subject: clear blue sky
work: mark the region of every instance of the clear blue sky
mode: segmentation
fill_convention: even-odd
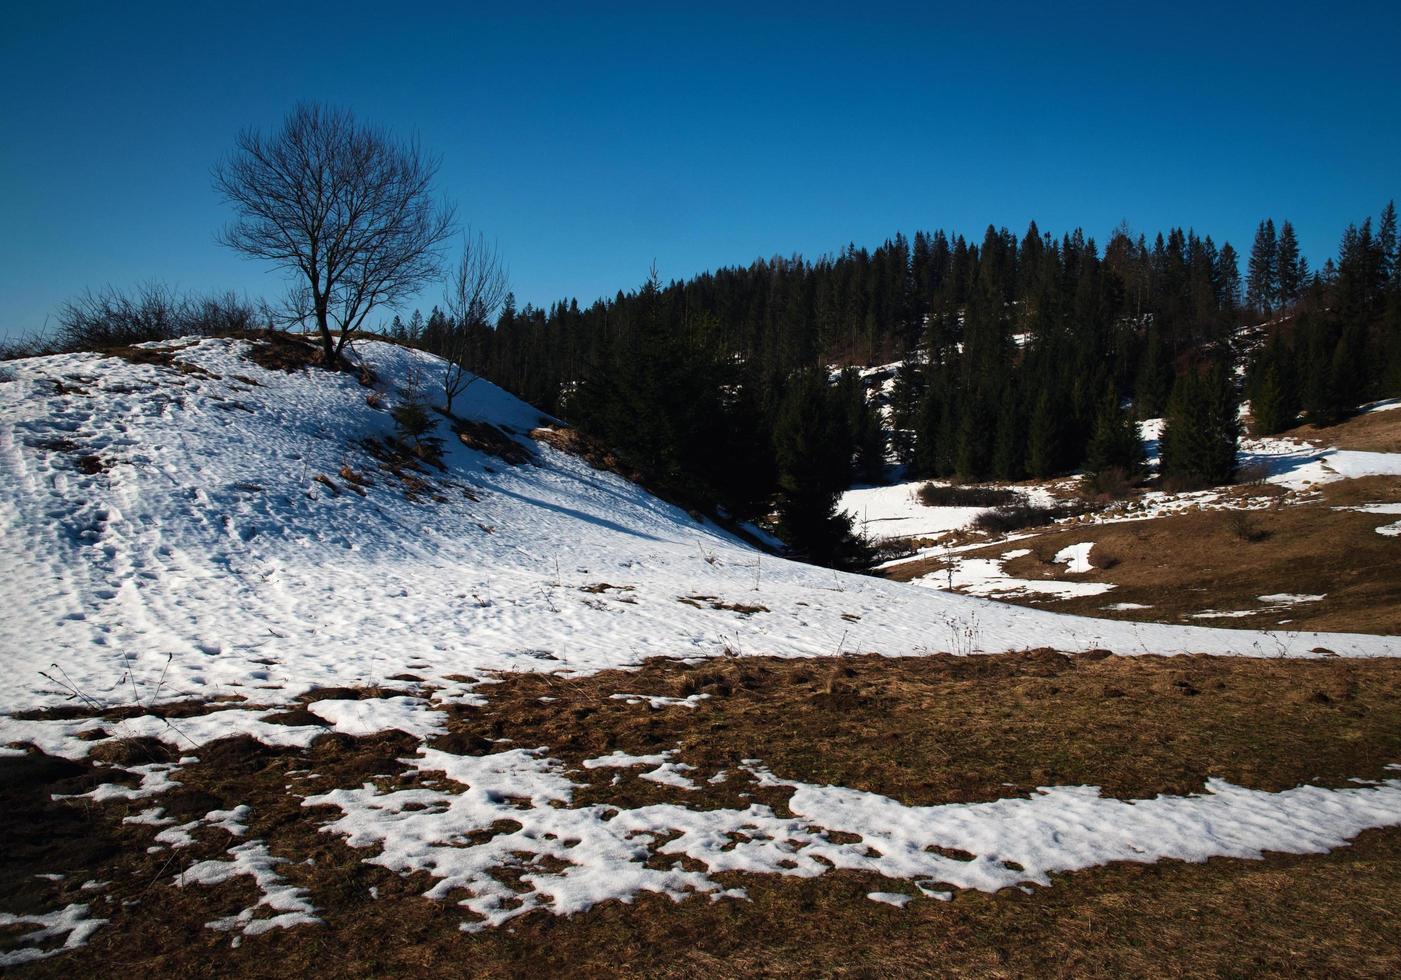
[[[1056,233],[1080,225],[1102,242],[1120,219],[1148,233],[1178,223],[1246,248],[1258,219],[1292,218],[1314,264],[1334,252],[1340,231],[1401,193],[1401,4],[1389,3],[1292,4],[967,4],[597,5],[330,4],[4,2],[0,51],[0,334],[36,329],[61,301],[87,287],[160,279],[183,288],[280,294],[279,277],[214,245],[212,234],[228,216],[210,188],[209,169],[242,126],[272,127],[301,98],[332,102],[419,140],[442,157],[441,186],[467,221],[501,245],[521,304],[577,295],[584,302],[639,284],[653,259],[666,279],[764,255],[833,252],[848,241],[873,246],[897,230],[943,227],[978,237],[989,222],[1023,231],[1029,219]]]

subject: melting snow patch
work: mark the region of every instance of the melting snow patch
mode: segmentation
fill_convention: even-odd
[[[1103,606],[1104,609],[1112,611],[1125,611],[1140,610],[1152,608],[1151,605],[1147,605],[1133,602],[1121,602]]]
[[[1080,574],[1090,572],[1094,567],[1090,564],[1089,557],[1094,542],[1087,542],[1068,546],[1060,550],[1055,556],[1054,561],[1067,564],[1067,573],[1072,574]]]
[[[620,693],[609,696],[615,700],[623,700],[630,704],[636,704],[646,701],[652,709],[674,706],[680,706],[688,708],[696,708],[701,701],[710,697],[709,693],[700,693],[681,698],[675,697]]]
[[[651,771],[642,774],[640,778],[665,785],[669,785],[688,790],[693,790],[699,788],[693,781],[684,775],[684,771],[693,770],[695,767],[682,763],[676,763],[666,762]]]
[[[288,928],[302,924],[318,924],[322,921],[315,916],[315,909],[308,900],[304,890],[286,883],[274,869],[288,860],[271,855],[263,841],[250,841],[231,848],[227,853],[233,856],[233,861],[205,861],[188,868],[175,882],[180,888],[190,884],[218,885],[240,876],[252,877],[261,894],[257,903],[235,915],[222,918],[206,924],[208,928],[223,931],[238,929],[245,935],[257,935],[274,928]],[[255,918],[260,907],[269,909],[278,914],[263,918]]]
[[[1257,598],[1262,602],[1284,605],[1300,603],[1321,601],[1327,594],[1321,594],[1315,595],[1303,594],[1279,593],[1277,594],[1262,595]]]
[[[892,892],[869,892],[866,896],[869,900],[893,906],[897,908],[903,908],[912,900],[912,896],[907,894]]]
[[[606,768],[626,768],[638,766],[656,766],[666,763],[671,753],[666,752],[641,756],[630,755],[619,750],[605,756],[584,760],[582,764],[585,769]]]
[[[0,967],[15,966],[44,958],[83,946],[91,935],[109,920],[86,918],[89,906],[85,904],[70,904],[60,911],[41,915],[18,915],[0,912],[0,927],[7,927],[31,925],[39,928],[20,937],[20,942],[29,944],[9,951],[0,951]],[[65,935],[63,945],[48,949],[39,948],[36,944]]]
[[[308,703],[307,710],[331,723],[335,730],[344,734],[358,736],[370,735],[389,730],[398,730],[420,738],[443,731],[446,723],[444,712],[432,709],[423,699],[405,696],[356,700],[340,699],[319,700]]]
[[[627,902],[642,891],[671,896],[744,897],[742,889],[726,889],[710,876],[735,871],[816,877],[835,867],[916,882],[927,895],[937,886],[990,891],[1029,884],[1051,885],[1051,875],[1120,861],[1203,860],[1215,856],[1258,859],[1264,852],[1319,853],[1340,846],[1367,828],[1401,825],[1401,779],[1336,790],[1305,786],[1278,793],[1250,790],[1212,779],[1202,794],[1129,801],[1102,798],[1097,787],[1042,787],[1035,796],[984,803],[908,806],[871,792],[778,779],[763,769],[749,770],[763,785],[793,788],[786,817],[758,803],[743,809],[697,810],[668,803],[628,809],[602,804],[570,807],[574,788],[561,763],[525,749],[469,758],[424,748],[414,765],[468,787],[460,795],[420,787],[382,793],[372,785],[310,797],[304,805],[336,807],[342,814],[322,829],[345,836],[350,847],[378,849],[367,861],[404,874],[426,871],[438,881],[424,895],[439,900],[465,893],[458,903],[477,917],[461,926],[469,932],[497,925],[537,908],[568,915],[612,898]],[[510,888],[492,872],[517,869],[523,892]],[[839,843],[828,836],[833,830],[858,837],[857,843]],[[944,856],[953,849],[970,853],[968,861]],[[668,867],[658,857],[676,858]]]

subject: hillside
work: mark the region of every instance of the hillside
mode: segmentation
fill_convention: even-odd
[[[0,888],[0,965],[59,971],[103,962],[119,973],[202,970],[217,949],[237,972],[261,942],[294,968],[324,974],[377,969],[376,929],[393,936],[393,964],[409,969],[417,946],[447,954],[460,941],[501,969],[547,969],[545,934],[586,961],[627,930],[707,930],[707,916],[757,916],[764,944],[786,941],[774,925],[821,901],[833,923],[886,915],[982,915],[978,903],[1058,892],[1026,921],[1083,898],[1066,873],[1156,862],[1321,854],[1401,821],[1395,636],[1351,632],[1276,633],[1065,614],[777,559],[567,451],[538,411],[481,379],[456,400],[456,420],[435,416],[441,468],[396,445],[391,410],[413,388],[435,399],[443,362],[389,342],[358,343],[355,372],[310,371],[251,340],[203,340],[15,361],[0,372],[0,761],[5,835],[17,843]],[[632,931],[630,964],[645,973],[651,942]],[[634,901],[649,925],[617,923]],[[1390,870],[1357,886],[1387,893]]]

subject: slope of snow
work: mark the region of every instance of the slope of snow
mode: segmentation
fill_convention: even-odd
[[[1275,649],[1260,633],[1105,621],[1057,615],[769,558],[615,476],[530,439],[537,461],[516,467],[459,443],[444,423],[446,472],[428,476],[434,488],[412,501],[361,445],[394,429],[386,408],[415,373],[431,392],[440,361],[383,342],[360,344],[360,354],[379,377],[380,408],[350,374],[266,371],[243,357],[243,341],[203,340],[184,348],[177,359],[213,376],[86,354],[14,361],[0,394],[0,595],[1,709],[64,703],[75,691],[104,705],[237,695],[257,705],[284,703],[313,687],[376,684],[405,673],[440,688],[434,697],[471,699],[471,681],[494,671],[589,671],[639,662],[649,656],[712,656],[730,648],[790,656],[829,654],[839,647],[903,656],[943,648],[935,624],[977,624],[964,652],[1097,645],[1123,654],[1195,652],[1258,654]],[[482,380],[457,400],[458,414],[525,432],[541,421],[532,408]],[[1307,634],[1295,646],[1363,657],[1401,654],[1393,637]],[[339,472],[344,465],[371,478],[364,496],[349,491]],[[19,722],[0,717],[0,744],[8,741]],[[750,616],[721,607],[736,604],[764,606]],[[97,456],[97,468],[75,465],[81,456]],[[342,488],[338,494],[315,479],[323,475]]]

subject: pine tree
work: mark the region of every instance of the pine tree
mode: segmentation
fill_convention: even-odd
[[[1278,292],[1279,277],[1276,232],[1272,219],[1267,219],[1258,225],[1248,264],[1247,287],[1247,303],[1255,311],[1268,314],[1275,302]]]
[[[1256,433],[1263,435],[1274,434],[1292,427],[1295,423],[1299,409],[1299,398],[1295,373],[1289,352],[1276,332],[1271,338],[1251,367],[1247,381],[1247,387],[1251,401],[1251,411]]]
[[[1136,482],[1142,477],[1145,463],[1144,449],[1137,425],[1131,414],[1123,408],[1116,391],[1111,386],[1101,401],[1087,449],[1085,469],[1090,485],[1099,492],[1114,492]]]
[[[1278,298],[1282,303],[1291,303],[1299,298],[1307,281],[1307,262],[1301,254],[1293,226],[1287,219],[1281,228],[1277,244],[1276,264],[1277,268]]]
[[[1031,476],[1039,478],[1050,476],[1059,471],[1061,452],[1059,418],[1049,390],[1043,390],[1038,397],[1030,419],[1027,438],[1027,471]]]
[[[1165,478],[1179,486],[1194,487],[1218,485],[1229,481],[1234,471],[1239,437],[1239,425],[1234,388],[1229,371],[1220,363],[1203,373],[1193,368],[1178,377],[1170,397],[1161,444],[1162,471]]]
[[[780,407],[774,433],[774,449],[778,474],[778,521],[780,535],[798,555],[816,563],[837,566],[851,566],[860,562],[860,546],[853,536],[851,518],[837,511],[839,495],[846,488],[850,462],[842,417],[843,409],[821,373],[812,369],[791,382]]]

